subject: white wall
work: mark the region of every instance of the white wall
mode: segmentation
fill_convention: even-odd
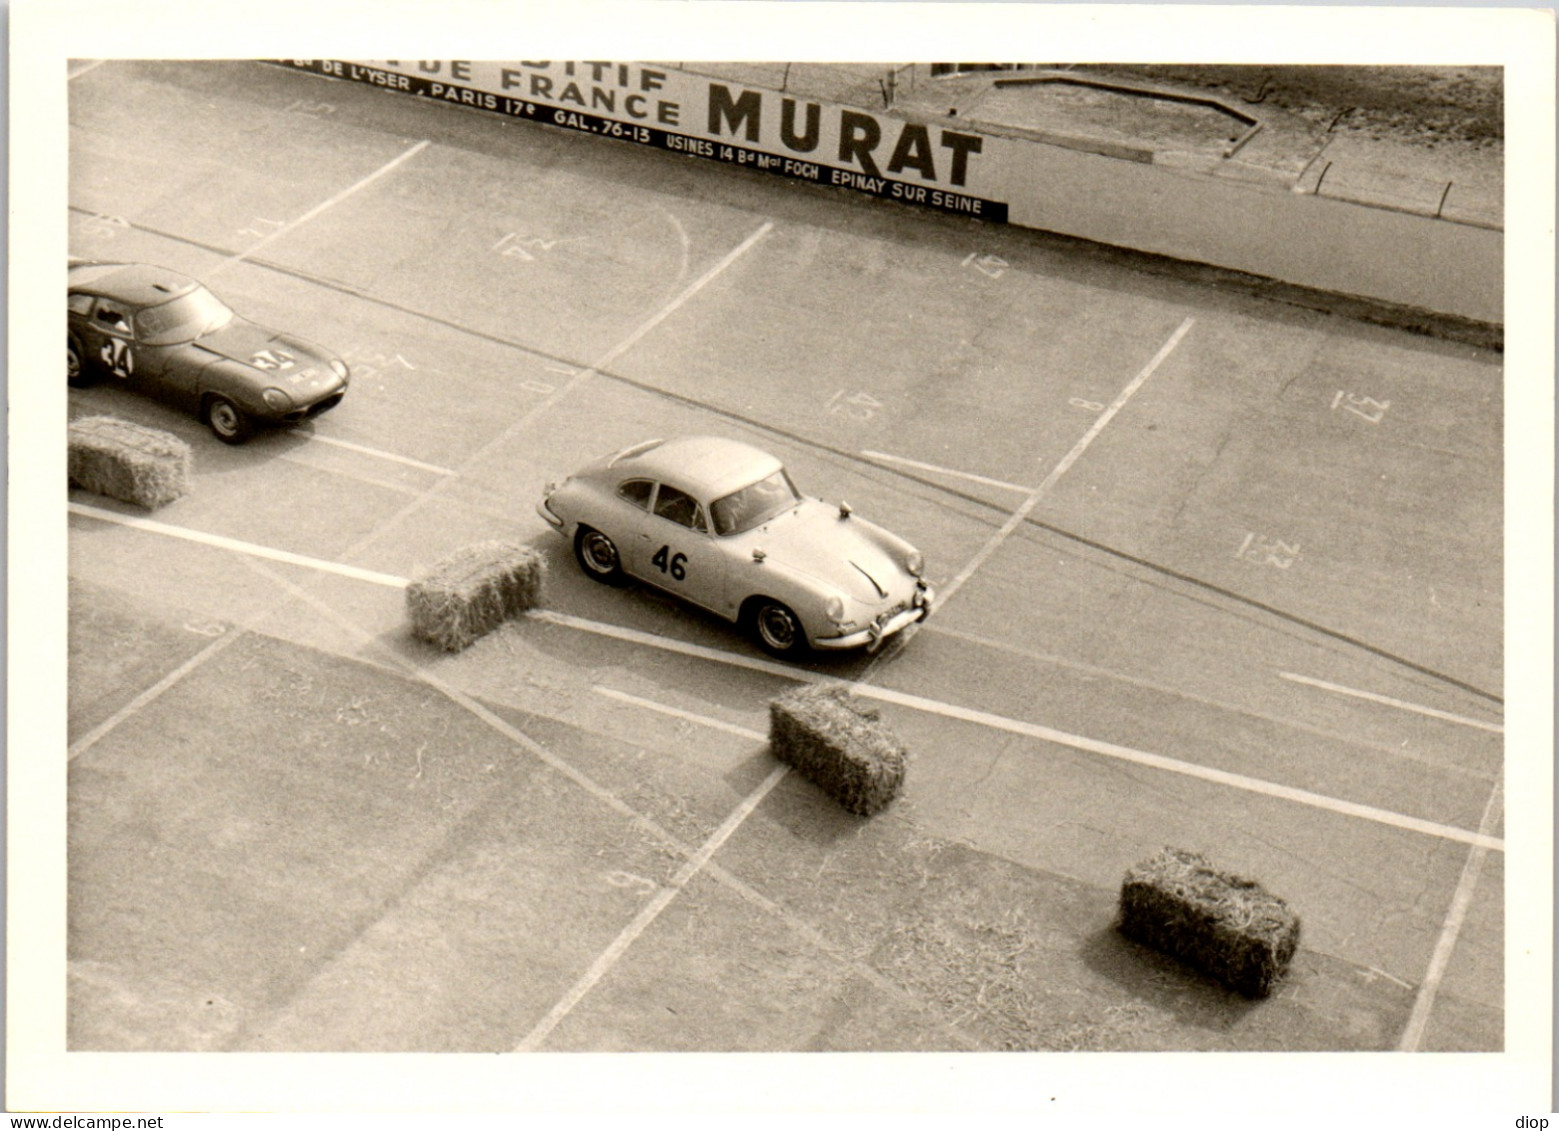
[[[1499,230],[1257,184],[1245,183],[1043,144],[1010,142],[1011,167],[1003,170],[999,195],[1009,201],[1009,222],[1250,273],[1321,290],[1365,297],[1494,324],[1503,323],[1503,233]]]

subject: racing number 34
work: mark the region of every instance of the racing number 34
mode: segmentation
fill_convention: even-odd
[[[685,554],[681,553],[670,554],[669,545],[663,545],[651,559],[651,564],[659,568],[662,573],[669,573],[672,578],[679,581],[684,580],[686,576],[685,564],[687,559]]]

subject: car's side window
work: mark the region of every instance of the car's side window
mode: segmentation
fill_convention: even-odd
[[[129,335],[130,331],[129,321],[125,313],[107,300],[100,300],[97,309],[96,320],[100,327],[114,333]]]
[[[707,532],[702,510],[697,501],[683,491],[662,483],[656,500],[654,510],[656,514],[686,527],[703,532]]]
[[[624,500],[642,509],[648,509],[650,499],[654,486],[652,481],[640,479],[626,481],[618,487],[618,496]]]
[[[87,294],[71,294],[68,298],[68,308],[70,312],[84,317],[89,314],[94,300],[92,296]]]

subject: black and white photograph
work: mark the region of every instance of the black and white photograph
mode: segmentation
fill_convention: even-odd
[[[1416,1126],[1504,1126],[1553,1108],[1554,12],[1550,9],[741,2],[151,4],[25,0],[11,5],[7,1093],[8,1111],[1031,1114],[1074,1126],[1098,1112],[1176,1113],[1214,1128],[1335,1113],[1413,1116]]]

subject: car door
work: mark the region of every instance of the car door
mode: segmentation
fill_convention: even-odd
[[[660,482],[648,511],[644,513],[632,553],[632,572],[658,586],[723,615],[733,617],[723,555],[710,532],[706,510],[696,498],[674,485]]]
[[[95,367],[99,373],[125,384],[139,383],[136,374],[137,352],[134,345],[131,323],[132,311],[127,305],[106,296],[94,299],[78,323],[85,355],[84,362]]]
[[[621,569],[630,575],[644,578],[649,560],[642,550],[649,538],[650,507],[654,497],[656,482],[646,478],[630,478],[619,483],[610,497],[602,500],[599,514],[582,516],[584,522],[599,529],[609,537],[617,547]]]
[[[133,330],[136,311],[129,305],[108,297],[99,297],[77,324],[82,329],[83,345],[87,357],[95,361],[99,372],[113,380],[137,391],[163,395],[167,392],[165,380],[169,353],[168,347],[145,344]]]

